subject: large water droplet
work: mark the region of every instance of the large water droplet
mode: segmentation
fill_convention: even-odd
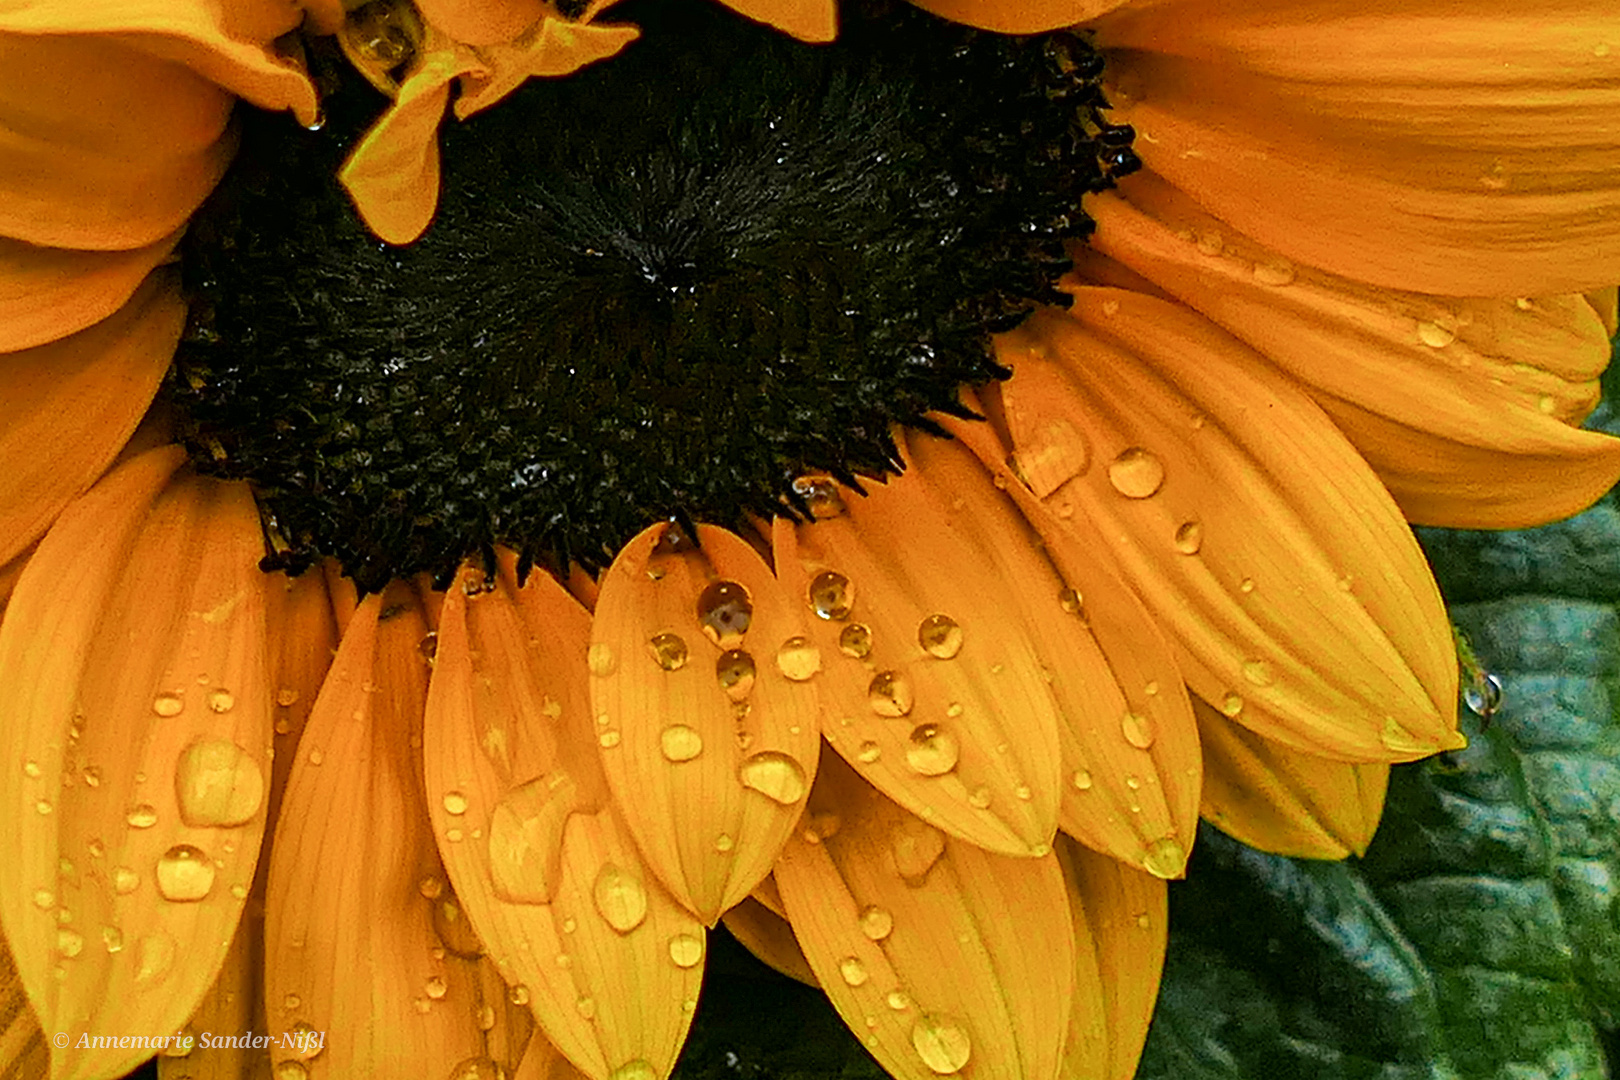
[[[1263,687],[1272,685],[1274,681],[1273,669],[1268,661],[1261,659],[1249,659],[1244,662],[1242,666],[1243,675],[1247,681],[1256,686]]]
[[[466,795],[459,791],[446,792],[442,799],[442,804],[446,812],[454,816],[460,816],[465,814],[469,805]]]
[[[1435,322],[1419,321],[1417,325],[1417,331],[1420,341],[1425,345],[1432,348],[1443,348],[1453,343],[1456,339],[1455,332]]]
[[[1166,837],[1155,841],[1148,847],[1142,861],[1142,865],[1150,874],[1162,879],[1171,879],[1179,876],[1184,870],[1187,858],[1187,851],[1175,837]]]
[[[1146,715],[1132,711],[1127,711],[1122,718],[1121,724],[1122,732],[1127,742],[1140,749],[1147,749],[1152,745],[1154,736],[1150,720]]]
[[[932,614],[921,621],[918,631],[918,641],[920,646],[931,655],[939,659],[952,659],[959,653],[963,645],[964,635],[960,626],[949,616],[942,614]]]
[[[849,956],[840,960],[839,965],[840,974],[846,984],[852,987],[859,987],[868,981],[869,974],[865,966],[857,957]]]
[[[177,766],[175,779],[177,800],[182,820],[189,826],[197,827],[242,825],[252,819],[262,804],[266,788],[263,771],[249,753],[228,739],[204,739],[193,743],[182,752]]]
[[[157,862],[155,875],[159,891],[168,901],[189,902],[202,900],[210,893],[216,877],[215,868],[202,850],[190,845],[176,845],[164,853]]]
[[[839,637],[839,648],[844,655],[854,659],[865,659],[872,651],[872,633],[870,627],[860,623],[853,623],[843,627]]]
[[[1177,551],[1186,555],[1195,555],[1201,550],[1203,531],[1202,524],[1195,520],[1182,523],[1178,528],[1174,537],[1174,545]]]
[[[810,583],[808,593],[810,605],[819,617],[826,620],[843,620],[849,618],[855,602],[855,588],[845,575],[831,570],[819,573]]]
[[[911,732],[906,752],[906,761],[912,770],[924,776],[941,776],[951,771],[956,767],[959,757],[959,746],[955,737],[947,730],[936,724],[927,723],[916,726]]]
[[[806,773],[798,761],[785,753],[774,751],[764,751],[748,758],[740,764],[738,771],[739,782],[745,787],[758,792],[781,805],[792,805],[804,797],[807,787]]]
[[[694,967],[703,959],[704,945],[702,939],[694,935],[682,933],[672,936],[668,943],[668,953],[673,963],[679,968],[686,969]]]
[[[207,695],[207,706],[213,712],[221,714],[228,712],[234,707],[235,701],[234,695],[229,691],[222,688],[214,690]]]
[[[676,671],[685,666],[688,658],[688,650],[685,642],[679,635],[672,633],[660,633],[651,638],[648,643],[648,650],[654,661],[664,671]]]
[[[882,907],[868,906],[860,912],[858,919],[860,928],[865,936],[872,941],[881,941],[888,937],[893,928],[893,918],[891,913]]]
[[[914,693],[909,680],[899,671],[883,671],[875,674],[869,682],[868,691],[868,702],[872,712],[885,717],[900,717],[909,714],[914,705]]]
[[[719,580],[708,585],[697,598],[696,615],[705,636],[722,649],[730,650],[739,648],[751,622],[753,607],[749,593],[741,583],[729,580]]]
[[[135,983],[148,983],[162,978],[171,968],[177,951],[174,939],[162,930],[142,937],[136,947],[136,968],[134,979]]]
[[[959,1022],[942,1014],[924,1014],[917,1019],[911,1028],[911,1038],[914,1049],[927,1067],[936,1074],[947,1075],[959,1072],[967,1063],[971,1055],[971,1040],[966,1030]]]
[[[464,1060],[453,1067],[447,1080],[507,1080],[505,1072],[496,1061],[487,1057],[475,1057]]]
[[[562,841],[566,820],[576,803],[577,793],[573,780],[561,773],[531,781],[511,791],[499,802],[490,817],[488,843],[491,876],[496,896],[513,903],[550,903],[560,875]]]
[[[756,678],[756,667],[750,654],[741,650],[731,650],[722,654],[716,661],[716,677],[724,693],[731,701],[740,701],[747,697],[754,685]]]
[[[893,828],[890,838],[890,848],[897,873],[910,884],[920,884],[944,852],[944,836],[939,830],[918,819],[908,818]]]
[[[676,724],[665,727],[660,734],[660,747],[663,755],[668,761],[677,763],[693,760],[701,754],[703,747],[703,741],[700,734],[689,726]]]
[[[175,693],[165,692],[157,695],[154,699],[152,708],[154,713],[162,717],[172,717],[182,713],[184,706],[183,699]]]
[[[593,901],[598,914],[619,934],[629,933],[642,923],[646,916],[648,899],[644,886],[635,875],[612,864],[605,864],[598,873],[592,888]]]
[[[1286,286],[1294,282],[1297,272],[1293,264],[1281,258],[1255,264],[1253,271],[1254,280],[1261,284],[1276,287]]]
[[[779,648],[776,659],[777,666],[782,675],[790,680],[800,682],[807,681],[820,670],[821,658],[819,650],[806,637],[796,636],[787,639]]]
[[[1128,498],[1141,499],[1153,496],[1161,489],[1165,479],[1165,468],[1159,458],[1149,450],[1139,447],[1131,447],[1121,452],[1108,466],[1108,477],[1115,490]]]

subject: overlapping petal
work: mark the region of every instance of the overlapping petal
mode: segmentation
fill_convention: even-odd
[[[1455,527],[1523,527],[1567,516],[1588,506],[1620,477],[1620,439],[1572,427],[1596,404],[1610,343],[1601,319],[1583,296],[1451,299],[1373,287],[1294,263],[1240,235],[1196,206],[1189,197],[1153,176],[1141,176],[1087,204],[1099,224],[1092,246],[1148,278],[1272,360],[1306,386],[1374,468],[1411,521]]]
[[[758,959],[779,972],[807,985],[819,987],[815,975],[801,949],[791,926],[784,918],[759,901],[750,897],[728,910],[723,918],[726,929]]]
[[[1378,8],[1281,0],[1235,6],[1216,0],[1188,0],[1122,11],[1098,22],[1116,119],[1137,127],[1136,149],[1148,166],[1240,230],[1296,261],[1378,285],[1448,295],[1544,295],[1608,285],[1620,278],[1620,147],[1612,135],[1620,125],[1620,23],[1611,4],[1566,0],[1529,8],[1501,5],[1458,6],[1435,0]]]
[[[1112,289],[1080,289],[1072,316],[1047,309],[998,341],[998,354],[1016,373],[1003,390],[1009,414],[1017,411],[1023,385],[1084,436],[1089,466],[1045,498],[1056,514],[1097,531],[1119,570],[1176,642],[1185,679],[1196,693],[1258,732],[1308,751],[1353,760],[1409,760],[1461,742],[1454,729],[1456,667],[1443,606],[1416,543],[1384,489],[1342,435],[1293,383],[1245,347],[1186,310],[1153,298]]]
[[[76,1035],[176,1031],[191,1013],[221,967],[248,893],[264,825],[271,705],[265,649],[263,580],[256,567],[260,538],[256,512],[245,487],[175,473],[184,455],[170,447],[141,455],[120,467],[64,513],[25,568],[0,629],[0,707],[9,768],[0,773],[10,858],[0,865],[0,913],[33,1007],[46,1027],[70,1033],[69,1045],[52,1054],[51,1075],[59,1079],[121,1073],[145,1055],[137,1048],[80,1044]]]
[[[153,269],[170,255],[180,235],[172,234],[144,247],[126,251],[85,251],[48,248],[0,237],[0,352],[19,351],[64,338],[109,317],[123,307]]]
[[[49,1074],[49,1051],[42,1032],[28,1004],[27,993],[8,948],[0,949],[0,1064],[0,1075],[7,1080],[24,1080]]]
[[[1144,5],[1142,0],[913,0],[919,7],[953,21],[1000,33],[1028,34],[1075,26],[1118,9]]]

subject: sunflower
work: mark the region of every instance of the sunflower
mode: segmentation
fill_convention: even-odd
[[[1457,659],[1442,603],[1407,524],[1518,527],[1575,513],[1620,476],[1620,441],[1575,427],[1597,400],[1620,280],[1620,18],[1583,0],[1498,11],[1496,5],[939,0],[835,6],[828,0],[728,0],[730,9],[531,0],[90,4],[29,0],[0,7],[0,776],[7,1075],[113,1077],[159,1050],[163,1076],[654,1078],[670,1073],[696,1008],[709,928],[720,921],[769,964],[823,988],[855,1033],[894,1076],[1130,1076],[1147,1029],[1165,944],[1165,880],[1182,874],[1198,817],[1267,850],[1331,858],[1363,849],[1379,818],[1388,766],[1456,746]]]

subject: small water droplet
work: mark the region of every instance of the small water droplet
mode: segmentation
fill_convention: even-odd
[[[1244,710],[1244,699],[1239,695],[1233,692],[1228,692],[1223,697],[1219,707],[1221,712],[1229,718],[1235,718]]]
[[[446,982],[442,977],[432,976],[426,982],[424,988],[425,995],[434,1000],[441,1000],[448,994],[448,987]]]
[[[603,677],[610,675],[617,669],[617,658],[611,646],[604,642],[591,643],[587,651],[587,664],[589,672],[594,676]]]
[[[640,880],[633,874],[610,863],[604,865],[598,873],[592,887],[593,902],[598,913],[617,933],[628,934],[642,923],[647,913],[647,894]]]
[[[1257,586],[1252,578],[1243,578],[1239,584],[1239,591],[1244,594],[1252,594]]]
[[[604,732],[600,735],[598,740],[601,747],[609,749],[613,748],[619,745],[622,737],[620,732],[614,730]]]
[[[176,845],[164,853],[157,861],[155,875],[159,892],[166,899],[177,902],[199,902],[211,892],[217,871],[203,851],[191,845]]]
[[[507,1074],[495,1060],[482,1056],[467,1059],[454,1066],[449,1075],[448,1080],[507,1080]],[[490,1021],[489,1028],[484,1028],[482,1022],[487,1006],[478,1013],[481,1030],[491,1030],[494,1025],[494,1015],[492,1010],[488,1010]]]
[[[57,950],[63,956],[69,958],[77,957],[82,951],[84,944],[83,936],[73,929],[62,927],[57,930]]]
[[[1242,666],[1243,675],[1247,681],[1256,686],[1263,687],[1272,685],[1274,681],[1274,674],[1270,663],[1262,659],[1249,659],[1244,662]]]
[[[840,974],[846,984],[852,987],[859,987],[868,981],[869,974],[865,966],[857,957],[850,956],[842,959],[839,963]]]
[[[1122,717],[1121,728],[1126,741],[1136,748],[1147,750],[1152,745],[1154,737],[1150,720],[1146,715],[1128,710]]]
[[[255,816],[263,803],[266,787],[263,770],[248,752],[228,739],[203,739],[189,745],[181,754],[175,774],[176,796],[182,820],[192,827],[227,827],[245,824]]]
[[[180,714],[184,707],[183,700],[178,694],[165,692],[157,695],[154,699],[152,708],[154,713],[162,717],[172,717]]]
[[[1467,708],[1476,715],[1487,718],[1491,717],[1500,707],[1503,694],[1503,686],[1501,680],[1494,673],[1485,673],[1463,689],[1463,700]]]
[[[235,701],[234,694],[222,688],[210,692],[207,696],[207,704],[209,709],[214,712],[220,714],[228,712],[234,707]]]
[[[792,488],[805,500],[815,520],[825,520],[842,515],[847,511],[834,479],[824,476],[804,476],[793,480]]]
[[[1177,551],[1186,555],[1195,555],[1201,550],[1203,529],[1201,523],[1195,520],[1191,520],[1183,523],[1179,526],[1174,536],[1174,545]]]
[[[123,932],[118,928],[110,925],[101,927],[101,934],[104,947],[109,954],[116,954],[122,951],[124,943]]]
[[[869,682],[867,695],[870,708],[877,715],[894,718],[908,715],[913,708],[914,696],[910,682],[901,672],[891,670],[876,673]]]
[[[668,953],[673,963],[679,968],[688,969],[696,966],[703,958],[704,946],[702,939],[693,935],[682,933],[672,936],[668,943]]]
[[[845,575],[831,570],[819,573],[809,584],[808,596],[811,607],[819,617],[825,620],[845,620],[851,614],[855,601],[855,588]]]
[[[324,763],[324,754],[320,748],[316,747],[312,747],[308,752],[307,759],[310,765],[318,767]]]
[[[701,754],[703,747],[703,741],[700,734],[694,729],[685,725],[676,724],[665,727],[660,734],[660,745],[663,756],[670,762],[678,763],[693,760]]]
[[[1083,615],[1083,597],[1078,591],[1072,588],[1065,587],[1058,592],[1058,600],[1063,612],[1073,615]]]
[[[740,701],[747,697],[754,685],[756,678],[756,669],[753,659],[749,653],[741,650],[731,650],[722,654],[716,661],[716,677],[724,693],[731,701]]]
[[[1014,790],[1015,797],[1022,801],[1030,801],[1032,798],[1032,789],[1026,785],[1019,785]]]
[[[872,649],[872,633],[870,627],[860,623],[853,623],[843,627],[839,637],[839,648],[844,655],[854,659],[864,659],[869,656]]]
[[[926,1066],[935,1074],[948,1075],[959,1072],[968,1062],[971,1056],[971,1040],[965,1028],[958,1022],[944,1014],[924,1014],[915,1021],[910,1032],[913,1047]]]
[[[911,1003],[910,998],[904,992],[897,990],[893,990],[887,995],[886,1000],[888,1007],[896,1011],[903,1011],[909,1007]]]
[[[96,788],[100,786],[103,776],[102,771],[99,767],[92,765],[86,765],[81,770],[81,779],[87,787]]]
[[[138,888],[140,880],[139,874],[131,868],[123,866],[113,868],[112,875],[115,891],[122,896],[133,892]]]
[[[804,797],[807,787],[805,771],[798,761],[786,754],[776,751],[764,751],[748,758],[741,763],[738,770],[738,779],[743,786],[757,792],[782,805],[792,805]]]
[[[442,805],[447,813],[456,816],[464,815],[468,809],[469,803],[465,794],[459,791],[449,791],[442,797]]]
[[[426,899],[435,900],[442,894],[444,887],[444,880],[432,874],[424,877],[419,881],[418,888],[421,895]]]
[[[508,994],[509,1001],[514,1005],[523,1006],[528,1004],[531,997],[529,989],[523,984],[517,984],[510,987]]]
[[[1453,343],[1456,339],[1455,332],[1435,322],[1419,321],[1417,325],[1417,333],[1420,340],[1423,344],[1432,348],[1443,348]]]
[[[910,884],[920,884],[944,852],[944,836],[939,830],[918,819],[908,818],[893,829],[890,839],[890,848],[897,873]]]
[[[792,681],[801,682],[807,681],[820,670],[821,658],[819,650],[806,637],[796,636],[787,639],[778,650],[776,658],[777,667],[784,677]]]
[[[1081,769],[1074,772],[1071,778],[1071,782],[1075,789],[1082,791],[1090,790],[1093,786],[1093,779],[1088,770]]]
[[[1165,468],[1159,458],[1149,450],[1139,447],[1131,447],[1121,452],[1109,465],[1108,472],[1110,483],[1120,494],[1133,499],[1152,498],[1161,488],[1165,479]]]
[[[865,936],[872,941],[881,941],[889,936],[893,928],[893,918],[890,912],[878,906],[868,906],[860,912],[858,919],[860,928]]]
[[[1293,264],[1284,259],[1275,259],[1255,264],[1252,277],[1260,284],[1278,287],[1289,285],[1296,279],[1296,270]]]
[[[716,837],[714,848],[717,852],[724,853],[730,852],[734,849],[735,843],[734,839],[728,834],[722,833]]]
[[[992,794],[988,786],[979,785],[970,792],[967,799],[968,804],[975,809],[985,809],[989,807],[992,801]]]
[[[42,771],[39,765],[31,760],[24,762],[23,769],[25,775],[31,778],[38,778],[42,775]]]
[[[1172,879],[1177,877],[1183,872],[1187,859],[1187,851],[1175,837],[1166,837],[1155,841],[1148,847],[1142,861],[1143,867],[1153,876],[1163,879]]]
[[[741,583],[729,580],[719,580],[708,585],[699,596],[696,603],[696,615],[705,636],[723,650],[738,649],[751,623],[753,607],[749,593]]]
[[[42,815],[49,815],[54,809],[52,804],[46,800],[37,800],[35,804],[36,812]]]
[[[684,667],[688,659],[688,649],[684,640],[678,634],[665,632],[656,635],[648,641],[648,651],[655,663],[664,671],[675,671]]]
[[[127,823],[133,828],[141,829],[148,828],[156,824],[158,817],[155,808],[148,804],[139,804],[132,808],[126,816]]]
[[[924,776],[940,776],[950,772],[956,767],[959,757],[959,747],[956,738],[948,731],[935,724],[927,723],[916,726],[911,732],[905,758],[912,770]]]
[[[867,740],[861,743],[857,749],[857,760],[863,763],[870,764],[879,760],[881,756],[881,747],[875,741]]]
[[[479,1007],[477,1015],[477,1025],[480,1030],[486,1032],[493,1030],[497,1021],[495,1010],[491,1005],[485,1004]]]
[[[919,645],[928,653],[938,659],[952,659],[960,652],[964,639],[963,631],[957,622],[945,614],[932,614],[920,622],[917,636]]]

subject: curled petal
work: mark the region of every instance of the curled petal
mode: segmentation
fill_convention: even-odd
[[[1339,859],[1364,853],[1377,827],[1388,783],[1389,765],[1382,763],[1355,764],[1329,760],[1271,741],[1227,719],[1202,701],[1195,703],[1205,752],[1203,814],[1212,824],[1250,846],[1276,854],[1308,858]]]
[[[799,946],[791,926],[784,918],[754,898],[748,898],[726,912],[723,919],[726,929],[758,959],[775,970],[806,985],[820,988],[813,971]]]
[[[1375,9],[1296,2],[1239,5],[1200,0],[1121,12],[1098,25],[1099,40],[1108,48],[1108,87],[1116,119],[1136,126],[1136,150],[1151,170],[1198,198],[1208,210],[1291,259],[1380,286],[1451,295],[1537,295],[1578,291],[1620,280],[1620,144],[1620,26],[1608,4],[1569,0],[1528,9],[1499,5],[1462,10],[1438,0]]]
[[[789,919],[816,976],[845,1021],[894,1077],[927,1080],[970,1067],[979,1079],[1057,1076],[1076,983],[1076,953],[1063,873],[1055,854],[1030,859],[998,856],[946,835],[883,797],[838,760],[828,759],[803,832],[788,844],[776,872]]]
[[[662,1078],[672,1069],[695,1007],[705,955],[704,929],[657,882],[615,812],[597,755],[598,726],[590,713],[586,668],[591,616],[549,575],[536,571],[519,587],[513,557],[504,552],[495,578],[486,585],[481,572],[466,569],[444,599],[435,646],[426,735],[427,795],[451,881],[492,957],[555,1045],[584,1073],[599,1080],[634,1062]]]
[[[485,69],[465,74],[454,108],[457,117],[463,119],[498,102],[529,77],[559,77],[615,55],[641,34],[636,27],[624,24],[593,25],[576,23],[548,16],[532,31],[510,43],[492,44],[477,50]]]
[[[963,24],[1007,34],[1032,34],[1073,26],[1101,16],[1117,9],[1143,5],[1141,0],[913,0],[918,6],[936,15]]]
[[[62,515],[25,567],[0,628],[0,704],[8,769],[0,771],[8,858],[0,867],[0,915],[35,1012],[50,1030],[69,1032],[69,1045],[52,1053],[53,1078],[122,1074],[146,1054],[119,1045],[119,1031],[176,1031],[216,979],[246,900],[265,823],[270,714],[258,518],[246,486],[175,474],[185,455],[171,447],[140,455],[114,471]]]
[[[641,852],[673,895],[710,926],[765,878],[801,811],[817,765],[820,652],[808,639],[808,610],[792,602],[761,557],[741,539],[721,529],[698,525],[695,550],[680,532],[660,523],[629,541],[604,577],[594,615],[589,660],[592,711],[599,722],[602,767]]]
[[[724,0],[728,7],[749,18],[773,27],[805,42],[822,43],[833,41],[837,33],[837,7],[834,0]]]
[[[1184,308],[1115,289],[1080,289],[1072,316],[1047,309],[998,341],[998,355],[1015,373],[1002,390],[1009,413],[1030,393],[1085,434],[1092,464],[1044,499],[1059,512],[1069,503],[1079,536],[1095,535],[1178,647],[1180,666],[1192,690],[1260,733],[1317,754],[1351,760],[1409,760],[1462,743],[1455,731],[1456,666],[1445,611],[1420,551],[1391,499],[1352,447],[1302,391],[1251,351]]]
[[[1145,174],[1087,204],[1099,225],[1093,246],[1145,276],[1272,360],[1306,386],[1379,474],[1411,521],[1455,527],[1519,528],[1569,516],[1590,504],[1620,479],[1620,439],[1573,427],[1599,400],[1598,378],[1610,358],[1608,336],[1588,302],[1581,295],[1487,299],[1451,299],[1379,289],[1294,263],[1234,232],[1161,180]]]

